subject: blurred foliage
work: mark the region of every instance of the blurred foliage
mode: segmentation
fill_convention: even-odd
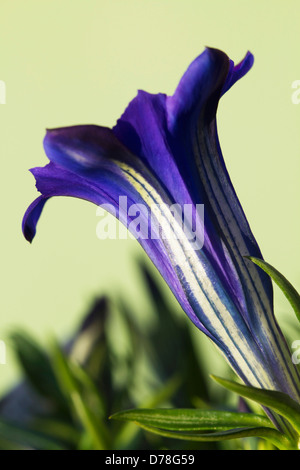
[[[226,391],[221,395],[212,393],[208,385],[201,355],[195,349],[190,327],[179,307],[177,313],[169,306],[156,279],[144,264],[139,264],[140,273],[147,289],[152,305],[153,322],[145,327],[141,326],[127,300],[117,297],[110,300],[104,297],[95,300],[93,305],[75,334],[66,344],[60,345],[52,338],[47,347],[42,346],[26,332],[16,331],[10,336],[24,378],[21,383],[0,401],[0,449],[152,449],[263,449],[271,446],[256,438],[250,438],[218,443],[178,441],[143,431],[132,423],[109,420],[111,415],[121,410],[135,408],[200,408],[204,410],[219,409],[235,411],[229,404],[230,392]],[[245,412],[249,411],[248,403],[241,399],[239,403],[239,410]]]

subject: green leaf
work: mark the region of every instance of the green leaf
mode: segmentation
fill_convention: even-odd
[[[238,413],[222,411],[213,411],[194,409],[134,409],[116,413],[109,418],[128,421],[137,425],[141,428],[145,430],[163,437],[178,439],[189,441],[206,442],[212,442],[249,437],[257,437],[267,440],[280,449],[293,449],[297,448],[297,444],[275,429],[271,427],[272,423],[264,416],[247,413]],[[202,433],[197,433],[197,431],[209,431],[218,431],[219,432]],[[237,429],[230,429],[233,427]]]
[[[85,370],[77,364],[70,362],[71,369],[78,382],[81,384],[86,402],[90,404],[91,408],[93,409],[93,413],[101,419],[104,417],[104,406],[103,399],[98,390],[95,384],[91,378]]]
[[[35,341],[26,333],[19,331],[9,335],[21,366],[28,380],[37,392],[43,396],[48,398],[60,405],[60,406],[65,407],[65,400],[60,390],[49,358],[47,354],[37,342]]]
[[[262,427],[241,429],[235,429],[219,432],[197,434],[179,433],[157,429],[151,426],[142,425],[137,423],[144,430],[164,437],[196,442],[210,442],[223,441],[240,438],[254,437],[266,439],[281,450],[294,450],[298,447],[284,435],[275,429]]]
[[[74,366],[65,356],[57,343],[53,340],[52,353],[53,362],[57,376],[57,377],[63,391],[70,401],[74,412],[83,427],[93,440],[94,448],[98,450],[103,450],[108,448],[107,436],[101,420],[94,414],[92,409],[89,407],[84,398],[78,382],[78,379],[72,370]]]
[[[300,323],[300,295],[293,286],[281,273],[268,263],[261,259],[253,257],[245,257],[247,258],[257,265],[262,269],[269,275],[282,291],[290,303],[295,312],[295,313]]]
[[[214,380],[224,387],[244,397],[254,401],[261,405],[271,409],[288,420],[300,436],[300,405],[286,394],[277,391],[265,390],[253,387],[243,385],[224,379],[215,376],[211,376]]]
[[[149,399],[141,405],[144,408],[159,406],[159,405],[172,398],[172,397],[182,382],[181,378],[177,374],[170,379]],[[123,448],[128,446],[131,440],[132,441],[139,430],[133,423],[128,420],[126,420],[119,432],[115,438],[115,446],[118,448]],[[115,415],[111,416],[114,420]]]
[[[173,431],[198,431],[209,430],[213,431],[226,430],[234,428],[255,427],[270,427],[272,424],[269,419],[264,416],[247,413],[242,413],[222,411],[215,411],[196,409],[134,409],[120,412],[111,416],[112,419],[131,421],[140,424]]]
[[[297,445],[275,429],[267,427],[253,427],[232,429],[228,429],[218,432],[204,433],[198,434],[194,432],[186,433],[178,432],[178,430],[192,431],[203,429],[217,429],[217,424],[213,417],[210,424],[208,418],[203,416],[202,425],[200,420],[198,424],[192,417],[192,412],[200,410],[166,410],[172,417],[168,420],[167,413],[162,417],[164,410],[130,410],[117,413],[110,418],[132,421],[144,430],[164,437],[196,442],[214,442],[249,437],[255,437],[262,438],[267,440],[280,449],[295,449]],[[270,421],[259,415],[254,415],[253,420],[249,417],[242,416],[240,420],[253,424],[256,420],[266,425]],[[238,423],[238,417],[231,417],[231,421],[233,425]],[[179,412],[183,412],[183,418],[179,426]],[[227,422],[229,425],[230,419],[227,416]],[[219,415],[220,422],[223,419]],[[225,414],[224,417],[224,428],[225,426]],[[212,412],[215,413],[223,413],[221,412]],[[177,417],[173,416],[178,413]],[[173,429],[177,430],[175,433]]]

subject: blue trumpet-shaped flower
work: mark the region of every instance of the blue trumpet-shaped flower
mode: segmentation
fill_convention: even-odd
[[[47,200],[54,196],[72,196],[90,201],[98,205],[107,204],[126,226],[130,226],[131,216],[119,207],[119,196],[126,196],[129,204],[142,204],[151,210],[151,237],[141,237],[139,241],[170,287],[183,309],[196,326],[206,334],[220,349],[239,376],[249,385],[284,392],[299,401],[300,380],[296,369],[291,361],[290,353],[273,314],[273,294],[270,278],[246,257],[251,256],[261,258],[261,252],[251,231],[226,169],[218,139],[216,123],[216,112],[220,97],[252,67],[253,57],[249,52],[236,67],[222,51],[207,48],[188,68],[173,95],[150,94],[140,90],[113,129],[92,125],[84,125],[54,129],[47,132],[44,142],[45,151],[50,161],[45,167],[32,169],[40,195],[28,208],[23,221],[23,231],[27,240],[32,241],[35,234],[37,222]],[[172,204],[192,207],[190,230],[195,226],[204,230],[204,244],[202,249],[195,248],[189,235],[171,214],[169,209]],[[205,204],[205,223],[198,218],[197,204]],[[174,236],[163,236],[169,230]],[[148,218],[146,213],[140,217]]]

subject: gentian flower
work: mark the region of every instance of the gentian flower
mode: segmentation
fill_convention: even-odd
[[[248,52],[242,62],[236,65],[221,51],[208,48],[191,63],[172,96],[139,91],[113,129],[92,125],[82,125],[48,130],[44,142],[45,152],[50,161],[45,167],[32,169],[40,195],[28,208],[23,220],[23,233],[30,243],[35,235],[37,222],[47,200],[54,196],[71,196],[91,201],[97,205],[108,204],[113,207],[119,220],[128,226],[132,218],[118,206],[119,196],[127,196],[129,204],[142,204],[149,208],[156,207],[151,222],[152,237],[140,237],[139,242],[158,269],[191,321],[212,340],[222,352],[234,370],[246,384],[266,389],[283,391],[299,402],[300,381],[296,368],[292,363],[290,353],[273,313],[273,294],[270,278],[246,257],[251,256],[263,258],[253,235],[227,172],[217,135],[216,112],[220,97],[252,67],[253,55]],[[204,228],[204,246],[195,250],[189,237],[178,222],[171,223],[169,207],[173,204],[192,207],[192,226]],[[204,204],[205,212],[204,226],[198,223],[197,204]],[[170,227],[174,237],[163,237]]]

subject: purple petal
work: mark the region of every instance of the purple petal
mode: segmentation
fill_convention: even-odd
[[[168,127],[172,134],[185,118],[192,114],[197,113],[197,118],[201,109],[214,94],[219,92],[225,81],[229,70],[229,59],[227,55],[217,49],[207,48],[204,52],[193,61],[183,76],[174,94],[167,98],[167,111]],[[217,109],[211,108],[212,115]],[[213,102],[217,105],[217,99]]]
[[[79,164],[80,170],[75,173],[59,166],[52,161],[43,168],[35,168],[31,170],[36,179],[37,189],[43,194],[30,205],[25,214],[23,221],[23,232],[26,238],[31,242],[36,232],[36,226],[46,200],[54,196],[66,196],[75,197],[89,201],[97,205],[108,204],[113,207],[119,220],[126,226],[131,220],[127,213],[121,213],[119,203],[119,195],[127,196],[128,207],[132,204],[146,204],[138,192],[131,186],[113,161],[112,155],[108,162],[103,160],[103,172],[99,163],[97,170],[90,171],[84,168]],[[187,299],[162,240],[158,238],[139,239],[140,243],[170,287],[182,307],[195,325],[213,339],[212,335],[201,322],[192,309]],[[63,138],[59,135],[59,131],[51,135],[51,145],[48,138],[47,151],[51,157],[59,158],[60,163],[65,163],[69,167],[74,167],[70,157],[74,150],[71,138],[69,147],[65,147],[67,154],[63,158],[62,151],[62,141],[65,146],[65,141],[68,131],[66,127],[62,130]],[[81,145],[79,137],[76,144],[78,153],[82,152],[85,144]],[[90,161],[96,162],[96,157],[89,155]],[[75,129],[70,128],[71,136]],[[56,148],[56,137],[59,143]],[[84,129],[85,136],[88,129]],[[150,224],[149,230],[153,229]]]
[[[296,371],[281,366],[290,361],[289,352],[274,319],[272,303],[272,287],[269,278],[257,267],[243,257],[250,255],[261,258],[260,251],[235,192],[225,166],[218,140],[216,126],[216,112],[220,96],[248,71],[254,61],[250,53],[236,67],[224,53],[215,49],[208,49],[194,60],[181,80],[173,96],[156,95],[140,92],[130,104],[113,130],[97,126],[79,126],[51,130],[47,133],[44,143],[46,153],[51,162],[47,167],[33,169],[41,197],[32,204],[25,215],[23,227],[25,236],[31,241],[35,233],[35,227],[46,200],[50,197],[58,195],[80,197],[96,204],[111,203],[119,219],[127,226],[128,214],[118,210],[118,199],[120,195],[128,196],[128,204],[161,200],[167,203],[192,204],[194,221],[196,204],[205,204],[205,246],[199,253],[188,253],[185,242],[168,246],[162,239],[140,239],[141,244],[159,270],[180,303],[193,322],[221,348],[238,374],[246,381],[248,377],[260,384],[267,383],[270,387],[297,394],[298,377]],[[157,234],[160,228],[153,223]]]
[[[222,89],[222,94],[226,93],[230,88],[252,68],[254,61],[254,56],[248,51],[245,57],[240,63],[235,66],[233,61],[230,61],[230,69],[225,82]]]
[[[192,65],[183,77],[173,96],[177,105],[173,107],[170,130],[173,138],[172,152],[184,180],[190,182],[190,194],[197,199],[197,190],[205,205],[207,213],[211,215],[212,227],[206,226],[208,237],[212,239],[216,232],[228,250],[228,257],[233,265],[231,271],[226,268],[232,288],[236,293],[242,313],[266,358],[269,362],[269,367],[275,369],[280,377],[278,363],[290,361],[289,352],[275,319],[273,311],[273,293],[271,279],[244,258],[250,253],[259,258],[263,258],[238,199],[227,171],[218,140],[215,116],[220,96],[251,68],[253,59],[249,52],[241,64],[234,67],[229,62],[229,69],[224,57],[214,50],[210,50],[210,56],[214,55],[214,60],[203,60],[201,55]],[[213,250],[206,244],[213,266],[217,265],[220,258],[220,246],[212,242]],[[205,86],[209,70],[211,79],[217,77],[214,83]],[[198,101],[191,105],[196,96],[195,90],[199,90]],[[298,380],[293,370],[295,384]],[[186,103],[185,107],[180,103]]]
[[[253,57],[249,52],[243,61],[235,67],[225,54],[214,49],[207,49],[189,67],[180,82],[173,96],[167,98],[167,106],[169,125],[173,138],[172,153],[184,180],[190,182],[190,192],[194,200],[201,199],[206,208],[206,213],[211,214],[211,220],[207,227],[207,234],[212,246],[206,245],[214,264],[218,264],[221,257],[221,246],[215,240],[215,233],[227,248],[229,258],[233,263],[229,277],[234,282],[232,289],[237,292],[246,318],[249,310],[245,305],[242,292],[235,280],[245,278],[241,273],[241,268],[254,283],[254,288],[260,293],[264,292],[264,308],[269,314],[272,309],[272,289],[270,279],[255,267],[250,265],[243,257],[250,253],[257,253],[252,256],[263,257],[253,235],[229,177],[220,148],[216,128],[216,112],[220,95],[228,89],[252,67]],[[245,295],[252,298],[252,288],[249,284],[250,293],[246,290]],[[254,309],[252,304],[250,312]]]
[[[207,204],[207,197],[202,183],[199,179],[192,148],[186,151],[185,139],[190,137],[190,115],[197,121],[201,108],[216,95],[216,89],[220,93],[229,69],[229,59],[223,52],[212,49],[206,49],[190,66],[178,85],[175,94],[171,97],[162,94],[154,95],[140,91],[137,96],[131,102],[113,130],[118,139],[147,165],[160,181],[174,202],[181,204]],[[244,296],[240,282],[233,263],[215,225],[210,212],[206,210],[205,215],[205,245],[203,250],[214,262],[215,269],[242,310],[246,309]],[[176,127],[184,130],[178,139],[175,131]],[[173,124],[175,137],[169,130],[171,123]],[[213,104],[215,110],[219,94]]]
[[[25,213],[22,223],[22,229],[25,239],[31,243],[36,233],[36,226],[40,216],[45,204],[48,199],[44,196],[40,196],[35,200],[34,200]]]

